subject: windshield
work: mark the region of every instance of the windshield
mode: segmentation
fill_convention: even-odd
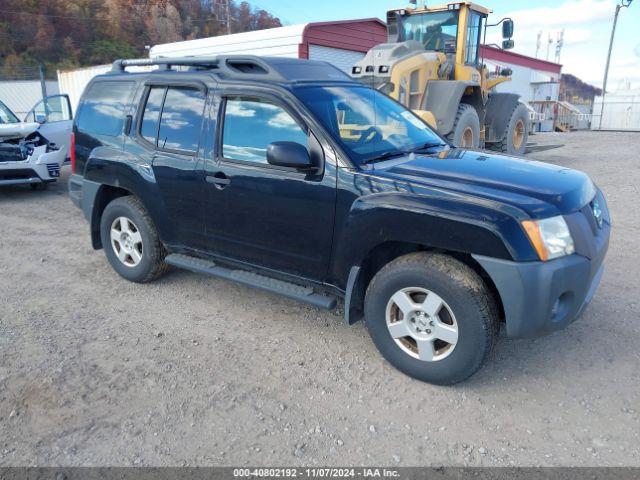
[[[5,124],[20,123],[19,119],[15,115],[4,103],[0,101],[0,124]]]
[[[425,123],[404,107],[380,92],[363,86],[335,86],[333,87],[298,87],[295,92],[299,99],[313,112],[316,117],[348,153],[351,160],[360,165],[380,158],[407,153],[417,150],[443,144],[443,140],[432,131]]]
[[[456,48],[458,21],[458,11],[442,11],[440,12],[427,12],[427,13],[398,16],[398,31],[400,41],[415,40],[425,45],[426,50],[433,51],[448,52],[455,52]]]

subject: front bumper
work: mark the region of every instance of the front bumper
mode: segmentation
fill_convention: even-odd
[[[610,233],[610,218],[607,210],[603,225],[599,227],[589,218],[590,210],[586,208],[578,212],[565,216],[576,245],[576,253],[571,255],[546,262],[515,262],[473,255],[492,279],[502,300],[505,316],[507,337],[533,337],[543,335],[563,328],[578,319],[596,292],[604,270],[604,259],[608,249]],[[606,204],[600,192],[597,197],[606,210]]]
[[[36,152],[33,156],[26,160],[18,161],[0,162],[0,186],[5,185],[36,184],[41,183],[55,182],[60,175],[60,170],[65,158],[65,150],[61,149],[43,153]]]

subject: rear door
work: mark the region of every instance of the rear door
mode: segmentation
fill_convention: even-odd
[[[65,94],[47,96],[36,104],[25,117],[24,122],[36,122],[41,124],[38,130],[46,139],[60,147],[66,148],[66,156],[69,157],[69,151],[70,135],[72,130],[73,118],[69,97]]]
[[[202,203],[203,173],[200,150],[201,129],[203,128],[207,90],[203,84],[195,82],[179,84],[147,84],[142,103],[143,107],[139,116],[137,136],[138,142],[145,150],[144,155],[151,160],[153,172],[165,213],[166,241],[172,244],[196,248],[202,246],[204,232]]]
[[[206,162],[205,220],[207,237],[212,249],[234,259],[316,280],[324,280],[331,252],[336,192],[335,166],[325,160],[321,144],[298,114],[275,96],[244,90],[234,90],[222,94],[220,98],[218,138],[215,155]],[[280,141],[297,142],[307,147],[311,155],[320,157],[324,167],[322,171],[311,174],[291,168],[275,167],[267,163],[266,152],[268,144]]]

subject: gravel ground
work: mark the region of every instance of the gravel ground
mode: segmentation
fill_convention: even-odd
[[[66,196],[67,167],[61,182],[42,193],[23,188],[0,188],[0,465],[72,466],[77,465],[449,465],[640,466],[640,286],[640,235],[638,209],[640,177],[639,133],[584,133],[535,135],[538,147],[557,145],[562,147],[531,153],[531,157],[587,171],[606,193],[615,225],[602,286],[581,320],[563,331],[537,340],[501,340],[487,365],[467,383],[445,389],[411,380],[385,363],[374,348],[362,324],[344,327],[338,314],[319,311],[276,296],[178,270],[149,285],[128,284],[109,267],[102,253],[91,250],[86,221]]]

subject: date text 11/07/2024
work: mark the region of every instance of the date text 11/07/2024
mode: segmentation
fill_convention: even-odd
[[[275,477],[292,478],[396,478],[400,477],[400,472],[396,469],[361,467],[363,468],[304,468],[300,469],[296,468],[250,468],[234,469],[233,474],[234,478],[255,477],[271,478]]]

